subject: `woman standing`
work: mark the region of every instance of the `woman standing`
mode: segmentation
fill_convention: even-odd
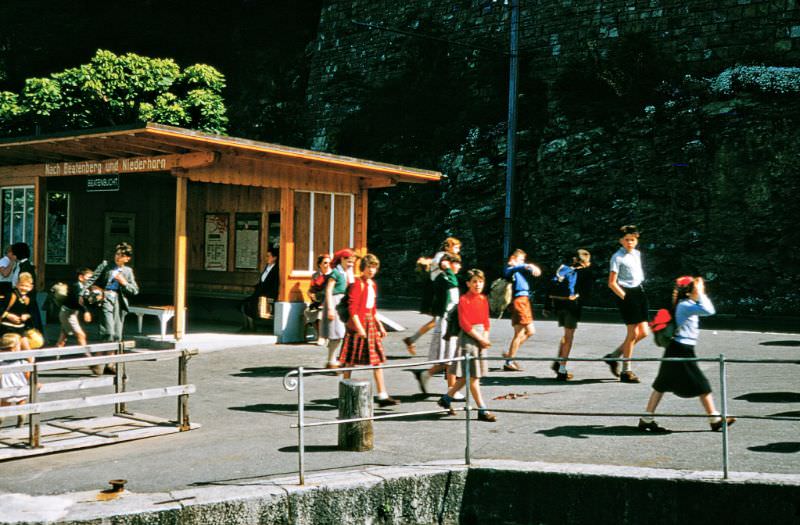
[[[325,368],[338,368],[340,364],[336,357],[336,353],[339,348],[341,340],[345,337],[346,329],[344,324],[339,317],[336,308],[346,292],[348,285],[354,282],[353,266],[355,261],[355,254],[349,247],[335,252],[331,264],[334,268],[329,275],[325,290],[321,336],[327,339],[328,356]]]

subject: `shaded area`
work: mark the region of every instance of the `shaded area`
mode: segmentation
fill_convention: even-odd
[[[307,445],[303,447],[305,452],[332,452],[339,451],[338,445]],[[283,447],[278,449],[279,452],[294,453],[298,453],[299,449],[297,445]]]
[[[800,347],[800,340],[777,340],[773,341],[765,341],[758,344],[765,346],[775,346],[796,347]]]
[[[537,385],[542,386],[565,385],[579,385],[603,383],[614,382],[618,382],[618,379],[584,379],[572,380],[565,382],[557,381],[555,377],[549,377],[545,378],[530,376],[521,376],[516,375],[512,376],[491,376],[481,378],[481,385],[492,386],[519,385]]]
[[[800,411],[786,411],[788,412],[783,412],[772,414],[771,413],[769,417],[796,417],[800,418]]]
[[[757,452],[780,453],[796,453],[800,452],[800,442],[777,442],[764,445],[754,446],[748,447],[748,450]]]
[[[742,400],[755,403],[800,403],[800,393],[794,392],[755,392],[753,393],[743,394],[733,399]]]
[[[249,405],[228,407],[229,410],[238,411],[259,413],[280,412],[289,412],[296,413],[298,408],[297,403],[260,403]],[[332,411],[337,409],[338,403],[337,398],[325,399],[307,401],[304,407],[306,411]]]
[[[587,439],[591,436],[635,436],[640,437],[646,434],[634,426],[622,425],[609,426],[599,425],[566,425],[537,431],[536,434],[541,434],[547,437],[567,437],[579,439]],[[654,436],[667,434],[653,434]]]
[[[243,368],[240,372],[231,374],[231,376],[238,377],[283,377],[288,373],[297,369],[297,367],[286,367],[276,366],[272,367],[266,366],[268,367],[259,367]],[[315,374],[315,376],[335,376],[336,372],[333,371],[328,374]],[[305,370],[313,370],[308,368]]]

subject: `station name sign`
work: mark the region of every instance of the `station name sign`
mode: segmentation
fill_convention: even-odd
[[[169,170],[174,166],[174,162],[170,162],[172,156],[161,156],[157,157],[138,157],[74,162],[52,163],[45,164],[45,176],[53,176],[98,175],[159,171]]]
[[[86,182],[86,188],[87,192],[95,192],[116,191],[120,191],[120,179],[118,174],[112,175],[103,175],[99,176],[93,175],[87,177]]]

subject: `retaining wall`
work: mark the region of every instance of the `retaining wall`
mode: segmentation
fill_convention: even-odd
[[[353,472],[327,473],[308,476],[306,486],[298,486],[295,479],[224,481],[218,485],[154,494],[138,494],[126,491],[116,498],[94,492],[35,497],[18,494],[0,494],[0,523],[40,523],[137,525],[164,524],[395,524],[468,524],[579,523],[608,524],[779,523],[797,523],[800,512],[800,475],[733,473],[729,481],[720,480],[720,473],[583,465],[567,465],[497,461],[483,461],[469,469],[452,462],[405,467],[376,467]]]

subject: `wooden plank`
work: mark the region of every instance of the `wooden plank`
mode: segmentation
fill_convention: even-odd
[[[362,190],[355,199],[356,203],[354,245],[355,243],[354,250],[361,255],[367,254],[367,222],[368,194],[367,190]]]
[[[0,417],[4,417],[16,415],[37,414],[92,407],[162,398],[195,393],[196,389],[194,384],[164,387],[110,394],[26,404],[0,407]]]
[[[35,289],[38,291],[45,291],[45,251],[46,215],[47,204],[46,199],[47,188],[46,181],[41,178],[37,178],[34,188],[34,200],[35,204],[34,211],[34,240],[31,254],[36,270],[34,277],[35,283]]]
[[[186,218],[187,198],[187,179],[180,173],[174,173],[176,177],[175,222],[174,269],[173,294],[175,310],[175,316],[173,322],[175,340],[180,341],[184,337],[186,322],[186,314],[185,310],[186,302],[187,251],[187,222]]]
[[[290,288],[287,284],[289,275],[293,269],[294,255],[294,192],[289,189],[281,189],[281,207],[280,211],[281,219],[280,244],[280,259],[279,263],[280,275],[280,286],[278,298],[279,301],[288,301],[290,296],[289,292]]]
[[[119,343],[98,343],[96,344],[82,346],[76,345],[57,348],[49,348],[34,350],[28,350],[16,352],[12,354],[0,352],[0,364],[5,360],[16,360],[33,358],[36,359],[46,357],[62,356],[80,354],[113,351],[118,349]],[[125,341],[124,345],[126,349],[130,350],[134,349],[135,342],[131,341]]]
[[[69,391],[82,390],[112,386],[114,383],[114,377],[110,376],[104,376],[100,377],[84,378],[76,380],[42,383],[39,393],[46,394]],[[19,387],[0,389],[0,398],[16,396],[27,396],[29,388],[27,385],[23,387]]]
[[[125,418],[113,417],[92,418],[76,421],[62,422],[53,420],[43,423],[41,447],[34,449],[25,447],[26,441],[25,429],[8,428],[0,430],[0,443],[6,444],[6,447],[0,446],[0,461],[3,461],[73,450],[88,448],[177,433],[181,431],[175,422],[164,420],[157,423],[146,423]],[[80,431],[62,428],[68,425],[81,425]],[[201,425],[193,423],[189,429],[197,429]]]
[[[29,363],[14,365],[5,365],[0,368],[0,373],[22,372],[31,371],[36,367],[40,372],[50,370],[85,367],[100,364],[118,363],[122,362],[155,361],[174,359],[178,357],[187,350],[176,349],[172,350],[143,351],[135,353],[128,353],[120,355],[111,355],[73,359],[66,362],[62,361],[47,361],[34,364]],[[196,353],[196,350],[194,350],[189,353]]]
[[[294,244],[294,255],[292,269],[308,270],[308,265],[309,235],[310,229],[311,207],[311,194],[307,192],[294,191],[294,198],[293,228],[294,234],[293,238]]]

